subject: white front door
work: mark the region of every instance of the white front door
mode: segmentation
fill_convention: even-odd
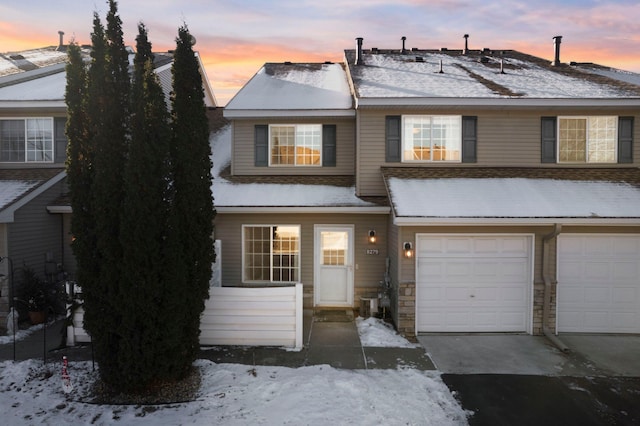
[[[351,307],[353,303],[353,226],[332,226],[316,225],[314,238],[315,244],[315,258],[314,291],[315,305],[325,307]]]

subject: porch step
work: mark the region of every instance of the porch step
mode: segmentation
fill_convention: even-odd
[[[322,309],[320,310],[315,310],[313,316],[313,322],[350,322],[354,321],[354,313],[352,309]]]

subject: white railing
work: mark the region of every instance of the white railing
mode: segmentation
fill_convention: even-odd
[[[303,347],[302,336],[302,319],[303,315],[302,296],[302,284],[298,283],[294,286],[280,287],[250,288],[242,287],[210,287],[210,297],[205,303],[205,308],[201,320],[200,344],[206,345],[284,346],[298,348]]]
[[[210,287],[210,299],[205,301],[205,309],[201,317],[200,345],[207,345],[285,346],[299,349],[303,347],[303,296],[302,283],[284,287],[247,288],[243,287]],[[90,337],[83,328],[84,310],[78,306],[73,313],[72,323],[67,330],[67,345],[71,346],[76,343],[90,342]],[[70,288],[68,283],[67,289],[68,295]]]

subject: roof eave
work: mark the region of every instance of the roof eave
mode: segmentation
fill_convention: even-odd
[[[61,108],[66,109],[66,104],[64,100],[30,100],[26,101],[8,100],[0,100],[0,108]]]
[[[226,214],[242,213],[242,214],[291,213],[324,214],[388,214],[391,208],[387,206],[292,206],[294,207],[280,206],[276,207],[272,206],[264,206],[260,207],[252,206],[220,206],[216,205],[216,212],[219,214]]]
[[[579,226],[640,226],[640,217],[636,218],[567,218],[569,217],[527,218],[471,217],[396,217],[393,218],[393,223],[398,226],[465,226],[484,225],[499,226],[522,225],[539,225],[560,224],[568,226],[574,225]]]
[[[363,107],[412,106],[463,106],[486,107],[600,107],[640,107],[640,98],[582,98],[578,99],[568,98],[517,98],[513,97],[491,98],[454,98],[432,97],[368,97],[364,98],[356,97],[356,109]]]
[[[355,109],[313,109],[294,109],[272,110],[249,110],[245,109],[231,110],[225,108],[223,112],[223,116],[228,119],[249,118],[282,117],[355,117]]]

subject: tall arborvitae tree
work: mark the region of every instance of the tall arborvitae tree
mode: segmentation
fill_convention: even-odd
[[[86,77],[77,46],[71,46],[67,86],[69,153],[68,171],[73,210],[74,251],[78,260],[78,278],[83,290],[86,329],[90,333],[103,382],[115,389],[143,391],[152,385],[181,378],[189,372],[199,349],[200,315],[204,307],[214,257],[212,231],[215,212],[211,192],[211,164],[206,111],[198,61],[192,49],[192,38],[186,28],[180,28],[174,58],[173,77],[172,118],[168,113],[162,88],[154,71],[151,48],[144,25],[139,26],[132,86],[130,81],[128,55],[124,45],[116,1],[110,0],[106,32],[98,16],[94,14],[92,62]]]
[[[95,151],[93,193],[98,258],[100,263],[100,273],[97,279],[98,290],[102,293],[100,297],[102,305],[99,309],[102,316],[91,322],[91,326],[98,327],[100,332],[92,334],[92,340],[103,380],[111,385],[118,385],[118,373],[122,362],[113,354],[118,354],[122,338],[118,327],[122,322],[122,301],[125,296],[120,286],[120,275],[122,256],[122,249],[119,238],[120,234],[120,219],[123,205],[124,191],[123,171],[127,153],[129,133],[128,129],[130,93],[130,78],[128,72],[128,53],[124,44],[120,18],[117,12],[117,3],[113,0],[109,0],[109,11],[107,15],[105,65],[105,76],[101,93],[103,97],[101,116],[98,120],[94,137]]]
[[[176,372],[173,368],[177,353],[167,357],[169,349],[175,349],[177,343],[168,341],[166,328],[175,322],[171,312],[166,310],[166,298],[178,296],[165,290],[173,284],[167,282],[166,244],[171,200],[170,137],[169,116],[162,88],[153,67],[153,57],[145,26],[140,23],[137,41],[132,90],[131,143],[125,173],[125,196],[121,227],[121,240],[123,251],[121,278],[121,287],[126,296],[121,300],[123,311],[123,321],[120,328],[122,336],[119,358],[121,363],[119,384],[128,389],[145,389],[149,384],[174,379]]]
[[[103,290],[100,278],[103,264],[98,248],[98,232],[96,220],[97,212],[100,208],[96,203],[94,193],[96,170],[97,142],[102,137],[104,113],[107,107],[105,88],[106,82],[106,55],[107,45],[104,28],[97,13],[94,12],[91,55],[92,59],[87,75],[87,86],[84,102],[84,113],[74,108],[68,109],[68,122],[75,127],[83,121],[85,133],[81,141],[74,142],[75,135],[69,134],[70,152],[75,151],[73,144],[83,148],[80,157],[70,157],[70,169],[74,169],[83,176],[74,177],[70,176],[70,185],[71,203],[74,213],[72,217],[72,228],[75,238],[73,248],[77,261],[77,279],[82,288],[84,305],[84,326],[93,338],[96,350],[96,358],[107,357],[103,352],[108,351],[111,346],[112,333],[117,327],[119,320],[113,317],[114,310],[108,291]],[[76,168],[81,163],[73,162],[86,155],[86,168]],[[74,182],[83,183],[85,187],[78,185]]]
[[[175,268],[172,275],[181,290],[181,299],[175,315],[183,324],[184,363],[183,368],[188,368],[197,355],[199,347],[200,315],[204,308],[204,301],[208,296],[209,281],[211,276],[211,265],[215,258],[212,236],[215,212],[211,190],[211,152],[209,142],[209,133],[202,81],[198,61],[193,50],[194,39],[185,25],[179,29],[173,65],[172,126],[172,158],[175,195],[172,216],[173,244],[177,245],[176,256],[182,264]]]
[[[90,135],[91,127],[87,110],[87,74],[80,48],[76,43],[70,43],[68,50],[69,63],[66,67],[67,81],[65,99],[67,105],[68,117],[66,124],[66,134],[68,139],[67,152],[67,181],[72,194],[71,205],[73,212],[71,226],[73,237],[72,246],[78,267],[76,279],[88,288],[92,288],[90,283],[98,274],[97,270],[95,232],[92,206],[93,152]],[[93,36],[99,39],[103,38],[98,19],[98,26],[94,28]],[[96,53],[100,50],[100,46],[97,42],[97,48]]]

